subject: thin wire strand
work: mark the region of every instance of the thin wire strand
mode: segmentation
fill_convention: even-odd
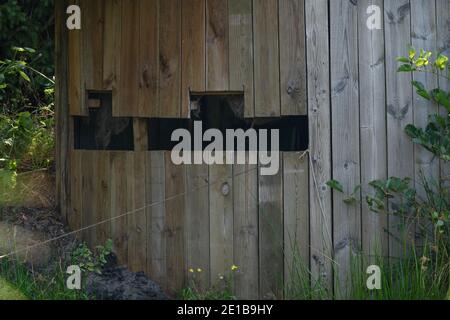
[[[19,253],[26,252],[37,247],[48,244],[53,242],[82,232],[99,226],[103,224],[117,220],[136,213],[141,213],[146,209],[156,206],[164,204],[164,203],[189,194],[200,190],[204,188],[212,186],[222,182],[224,179],[218,179],[213,182],[208,182],[203,185],[167,198],[163,200],[148,204],[140,208],[129,211],[115,217],[103,220],[88,226],[69,232],[63,234],[52,238],[18,250],[13,251],[7,254],[0,256],[0,260],[13,256]],[[260,168],[256,167],[234,175],[228,176],[227,179],[233,178],[242,175],[247,174]]]
[[[18,250],[13,251],[7,254],[0,256],[0,260],[16,255],[19,253],[26,252],[40,246],[42,246],[56,241],[94,228],[109,222],[115,221],[136,213],[142,213],[142,211],[155,206],[161,205],[167,202],[200,190],[204,188],[209,187],[222,182],[223,178],[216,181],[207,183],[203,185],[184,192],[144,206],[140,208],[129,211],[115,217],[103,220],[93,224],[52,238]],[[326,217],[323,204],[323,200],[320,196],[317,179],[313,165],[310,151],[309,149],[301,153],[298,160],[303,160],[306,155],[308,154],[311,171],[319,205],[323,220],[328,224],[328,220]],[[236,174],[232,173],[232,175],[227,177],[228,179],[244,175],[259,169],[257,165],[256,167]],[[333,259],[331,257],[327,257],[323,252],[310,246],[313,250],[317,251],[327,258],[331,260]],[[246,188],[246,191],[257,201],[257,197],[251,191]],[[330,235],[327,227],[325,228],[328,238]],[[145,211],[146,215],[149,212]]]

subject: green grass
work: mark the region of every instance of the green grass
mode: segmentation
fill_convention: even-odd
[[[12,285],[4,279],[0,278],[0,300],[27,300],[24,294],[18,290]]]
[[[0,277],[10,283],[20,293],[27,299],[34,300],[88,300],[89,298],[87,294],[82,290],[79,291],[67,289],[66,284],[67,275],[65,273],[64,269],[61,265],[54,274],[32,274],[26,266],[20,263],[13,261],[4,259],[0,261]]]
[[[427,260],[426,256],[432,256],[426,252],[420,255],[413,250],[403,258],[393,259],[377,256],[370,259],[362,255],[356,255],[351,258],[351,268],[350,275],[347,281],[347,290],[342,289],[337,280],[338,268],[334,263],[335,285],[331,290],[327,285],[318,281],[309,281],[312,277],[307,267],[298,262],[294,264],[293,275],[285,290],[285,298],[291,300],[326,300],[340,299],[363,300],[446,300],[449,290],[449,273],[450,269],[448,258],[444,258],[438,261]],[[368,290],[366,282],[370,275],[366,273],[367,267],[371,265],[376,265],[380,267],[381,273],[381,290]]]

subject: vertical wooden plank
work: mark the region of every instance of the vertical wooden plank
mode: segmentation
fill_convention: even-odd
[[[181,0],[159,0],[159,21],[161,21],[159,28],[159,90],[159,116],[168,118],[173,117],[180,117],[181,112],[180,108],[181,94],[181,28]]]
[[[103,51],[104,11],[104,0],[81,0],[82,2],[81,8],[83,21],[82,31],[83,51],[83,67],[84,89],[89,90],[101,90],[103,87]]]
[[[331,97],[332,109],[332,140],[333,144],[332,155],[333,178],[341,182],[345,188],[347,193],[351,194],[354,188],[360,184],[359,114],[358,59],[357,8],[351,1],[332,1],[330,6],[331,68],[331,83],[332,93]],[[335,294],[346,294],[350,271],[352,254],[359,251],[361,246],[361,212],[359,204],[350,206],[343,202],[344,195],[333,192],[333,210],[334,259],[336,263],[338,272],[335,279]],[[358,193],[355,198],[361,199]]]
[[[206,87],[208,91],[226,91],[229,87],[229,72],[228,49],[228,0],[206,0],[206,8],[207,12],[206,17],[206,43]]]
[[[150,278],[164,288],[166,288],[166,238],[165,215],[165,166],[164,151],[147,152],[146,177],[146,197],[148,206],[147,211],[147,268]]]
[[[128,261],[128,239],[127,216],[125,215],[127,211],[127,174],[126,170],[127,166],[127,152],[111,152],[111,165],[110,163],[111,172],[111,237],[113,241],[113,249],[118,258],[118,262],[123,265],[127,265]]]
[[[74,231],[81,229],[82,225],[82,165],[82,161],[81,152],[74,150],[70,151],[70,172],[69,170],[70,178],[70,189],[71,205],[68,217],[68,221],[70,229]],[[81,240],[81,234],[77,232],[76,236],[78,240]]]
[[[281,115],[307,115],[306,76],[306,63],[304,9],[305,7],[304,0],[279,0],[279,21],[280,25],[279,29],[280,53],[280,73],[281,87],[280,91],[281,99]]]
[[[280,86],[279,82],[280,76],[279,60],[278,21],[278,0],[253,0],[254,24],[254,64],[255,98],[255,114],[259,117],[271,117],[280,115]]]
[[[86,115],[87,111],[85,103],[84,80],[83,76],[84,72],[83,53],[82,30],[70,30],[68,33],[68,78],[68,94],[70,115]],[[81,1],[74,1],[74,4],[81,5]],[[59,15],[63,15],[62,13],[58,13]]]
[[[210,181],[209,191],[210,195],[209,203],[210,209],[210,243],[211,265],[211,283],[214,284],[218,282],[220,276],[224,276],[230,273],[230,268],[233,264],[233,194],[232,165],[212,165],[210,168],[209,182]]]
[[[106,241],[110,236],[110,223],[103,222],[110,220],[111,200],[111,191],[110,184],[111,186],[110,169],[110,153],[107,151],[93,151],[97,153],[97,160],[95,163],[95,169],[94,173],[95,177],[95,192],[96,196],[95,211],[95,223],[99,223],[92,231],[96,236],[96,241],[95,245],[104,245]]]
[[[436,0],[436,6],[437,44],[437,48],[438,52],[450,57],[450,32],[447,31],[450,29],[450,2],[445,0]],[[442,182],[447,186],[450,187],[450,164],[442,159],[440,162],[440,174]],[[446,79],[439,78],[438,81],[440,88],[449,92],[450,90],[450,82]],[[441,107],[441,114],[446,114],[445,108]]]
[[[289,290],[289,286],[297,281],[301,270],[309,270],[310,263],[310,259],[309,240],[310,242],[309,223],[309,163],[306,153],[302,158],[300,153],[284,153],[283,160],[283,177],[284,235],[284,274],[285,288]]]
[[[92,151],[81,151],[81,155],[82,167],[81,165],[82,179],[82,228],[85,229],[82,233],[82,239],[92,248],[96,243],[95,229],[90,227],[95,223],[95,210],[96,196],[95,181],[96,177],[95,172],[95,164],[97,160],[96,153]]]
[[[139,85],[140,79],[139,64],[140,16],[140,0],[131,0],[123,2],[121,11],[122,15],[121,28],[120,62],[119,83],[119,87],[117,88],[118,100],[119,105],[115,108],[115,112],[114,116],[138,116],[139,92]]]
[[[69,89],[69,33],[66,27],[65,13],[67,7],[66,1],[59,1],[55,6],[54,10],[55,18],[55,120],[56,150],[55,154],[56,180],[56,202],[61,212],[62,218],[68,220],[77,217],[81,211],[75,212],[72,209],[71,181],[72,160],[71,153],[72,149],[71,140],[71,126],[68,87]]]
[[[205,17],[206,17],[205,0],[193,0],[189,1],[182,1],[182,86],[182,97],[181,116],[185,118],[190,116],[189,99],[189,91],[205,91],[205,67],[205,48],[206,44]]]
[[[259,263],[258,240],[258,188],[257,165],[233,165],[233,192],[234,214],[234,263],[240,268],[235,275],[235,294],[240,299],[259,299]]]
[[[186,167],[186,187],[187,193],[185,199],[186,210],[185,223],[186,231],[186,267],[196,270],[199,268],[204,271],[194,274],[200,290],[209,288],[211,271],[210,262],[210,238],[209,207],[208,174],[209,170],[207,165],[190,165]]]
[[[282,162],[283,157],[280,153],[280,170],[276,175],[270,176],[259,175],[258,180],[259,188],[258,192],[259,198],[259,258],[260,270],[259,277],[260,299],[269,299],[282,298],[283,294],[284,265],[283,250],[283,173]]]
[[[148,149],[148,119],[144,118],[134,118],[133,121],[134,143],[134,150],[137,151],[147,151]]]
[[[388,176],[394,176],[402,178],[414,176],[414,149],[411,139],[405,134],[404,129],[406,125],[413,122],[411,78],[411,74],[407,73],[397,73],[398,65],[396,58],[400,56],[404,56],[408,49],[410,42],[410,0],[402,0],[398,1],[385,1],[385,29],[386,71],[386,87],[387,113],[387,134],[388,138],[387,145]],[[401,236],[402,222],[396,217],[390,215],[388,220],[390,237],[389,240],[389,255],[392,257],[398,257],[402,251],[401,244],[398,240]]]
[[[118,52],[120,52],[121,32],[120,33],[121,12],[120,14],[121,6],[121,0],[105,0],[104,27],[103,34],[104,36],[103,43],[103,90],[112,90],[113,86],[117,79]]]
[[[140,74],[139,85],[139,102],[137,114],[141,117],[150,117],[156,114],[158,109],[158,99],[157,95],[158,91],[159,61],[158,56],[159,52],[158,39],[158,0],[139,0],[140,23],[139,32],[140,30],[139,45],[139,70]]]
[[[109,0],[105,2],[105,34],[103,78],[104,90],[112,90],[112,108],[113,116],[120,116],[121,112],[121,79],[120,75],[121,69],[122,25],[122,0]]]
[[[373,190],[368,186],[369,182],[376,180],[383,180],[387,178],[386,145],[385,71],[384,34],[378,29],[371,30],[366,27],[366,19],[358,18],[358,24],[360,95],[363,102],[360,106],[361,162],[361,173],[362,195],[363,199],[369,194],[373,195]],[[369,208],[365,200],[362,200],[362,244],[364,253],[370,256],[374,254],[387,256],[388,252],[387,248],[388,242],[386,230],[387,226],[387,216],[373,213]],[[367,17],[367,8],[371,5],[375,5],[383,10],[383,0],[363,0],[358,3],[358,17]]]
[[[147,266],[147,250],[146,246],[147,242],[146,207],[146,191],[145,184],[146,170],[145,166],[146,152],[131,152],[127,154],[127,166],[126,170],[127,174],[127,216],[128,238],[128,266],[132,271],[137,272],[145,271]]]
[[[411,32],[412,44],[417,50],[422,49],[429,51],[436,52],[436,2],[433,0],[428,1],[420,0],[411,0]],[[414,166],[415,172],[415,186],[419,196],[426,197],[426,193],[423,187],[422,174],[428,179],[433,178],[436,182],[439,177],[439,159],[435,158],[433,154],[425,149],[421,145],[414,144],[414,156],[415,162]],[[430,115],[438,113],[438,108],[433,102],[425,100],[414,91],[413,95],[414,125],[420,128],[425,128],[427,124]],[[437,76],[429,73],[413,73],[413,80],[421,82],[427,89],[433,89],[438,87],[438,81]]]
[[[175,166],[171,160],[170,152],[165,152],[165,176],[166,184],[165,186],[166,200],[165,206],[167,235],[166,236],[166,259],[167,287],[170,292],[175,293],[183,287],[186,273],[185,254],[184,250],[185,246],[184,236],[185,206],[185,166]]]
[[[254,98],[253,56],[253,25],[252,0],[228,0],[228,8],[229,16],[228,20],[229,28],[229,63],[230,83],[229,88],[233,91],[244,91],[245,103],[245,117],[254,117],[255,113]]]
[[[210,254],[210,272],[211,284],[216,283],[220,275],[225,275],[226,272],[233,263],[233,215],[232,192],[232,167],[225,165],[213,165],[209,167],[209,180],[210,184],[209,188]],[[206,88],[210,91],[225,91],[229,89],[229,64],[228,27],[228,0],[206,0],[206,7],[207,12],[206,19]],[[222,192],[222,187],[228,190],[226,196]]]
[[[330,289],[333,277],[331,260],[332,246],[332,216],[331,193],[325,183],[331,179],[331,127],[330,90],[329,73],[330,69],[328,33],[328,0],[305,0],[305,9],[307,44],[307,65],[309,132],[311,168],[310,173],[310,199],[311,271],[314,284],[318,280],[323,287]]]

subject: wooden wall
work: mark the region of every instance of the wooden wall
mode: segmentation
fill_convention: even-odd
[[[328,287],[345,288],[352,252],[363,250],[368,253],[378,250],[389,256],[400,255],[401,248],[388,234],[399,234],[399,221],[371,213],[365,204],[349,206],[344,204],[342,195],[330,191],[325,183],[332,178],[342,181],[349,193],[358,185],[390,176],[417,177],[421,169],[436,175],[447,170],[426,152],[413,145],[402,129],[409,123],[423,125],[432,109],[412,92],[410,74],[397,74],[396,57],[406,53],[410,44],[432,50],[449,51],[450,12],[447,0],[332,0],[77,0],[83,12],[82,31],[68,31],[65,27],[65,1],[56,1],[57,33],[58,189],[61,210],[73,229],[88,227],[103,220],[111,221],[86,230],[79,236],[93,245],[111,236],[121,261],[137,271],[146,271],[150,277],[172,292],[180,289],[191,276],[189,268],[201,268],[204,272],[196,276],[202,288],[210,286],[234,264],[240,267],[235,278],[236,295],[247,298],[282,298],[284,285],[292,280],[292,261],[300,259],[315,279],[322,279]],[[245,91],[245,116],[270,117],[288,115],[309,115],[310,157],[294,153],[283,153],[280,173],[275,176],[260,176],[255,165],[173,166],[168,152],[147,152],[141,117],[188,117],[189,91]],[[87,115],[86,90],[111,90],[113,95],[113,115],[135,117],[136,152],[110,152],[73,150],[70,116]],[[373,3],[382,9],[382,30],[368,30],[366,8]],[[436,86],[437,79],[430,76],[417,76],[417,80]],[[368,190],[364,187],[357,197],[363,199]],[[229,187],[229,193],[223,193],[224,185]]]

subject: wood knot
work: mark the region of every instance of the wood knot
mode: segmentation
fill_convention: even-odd
[[[229,182],[226,182],[222,184],[221,189],[223,196],[228,196],[230,193],[230,187],[228,183]]]

